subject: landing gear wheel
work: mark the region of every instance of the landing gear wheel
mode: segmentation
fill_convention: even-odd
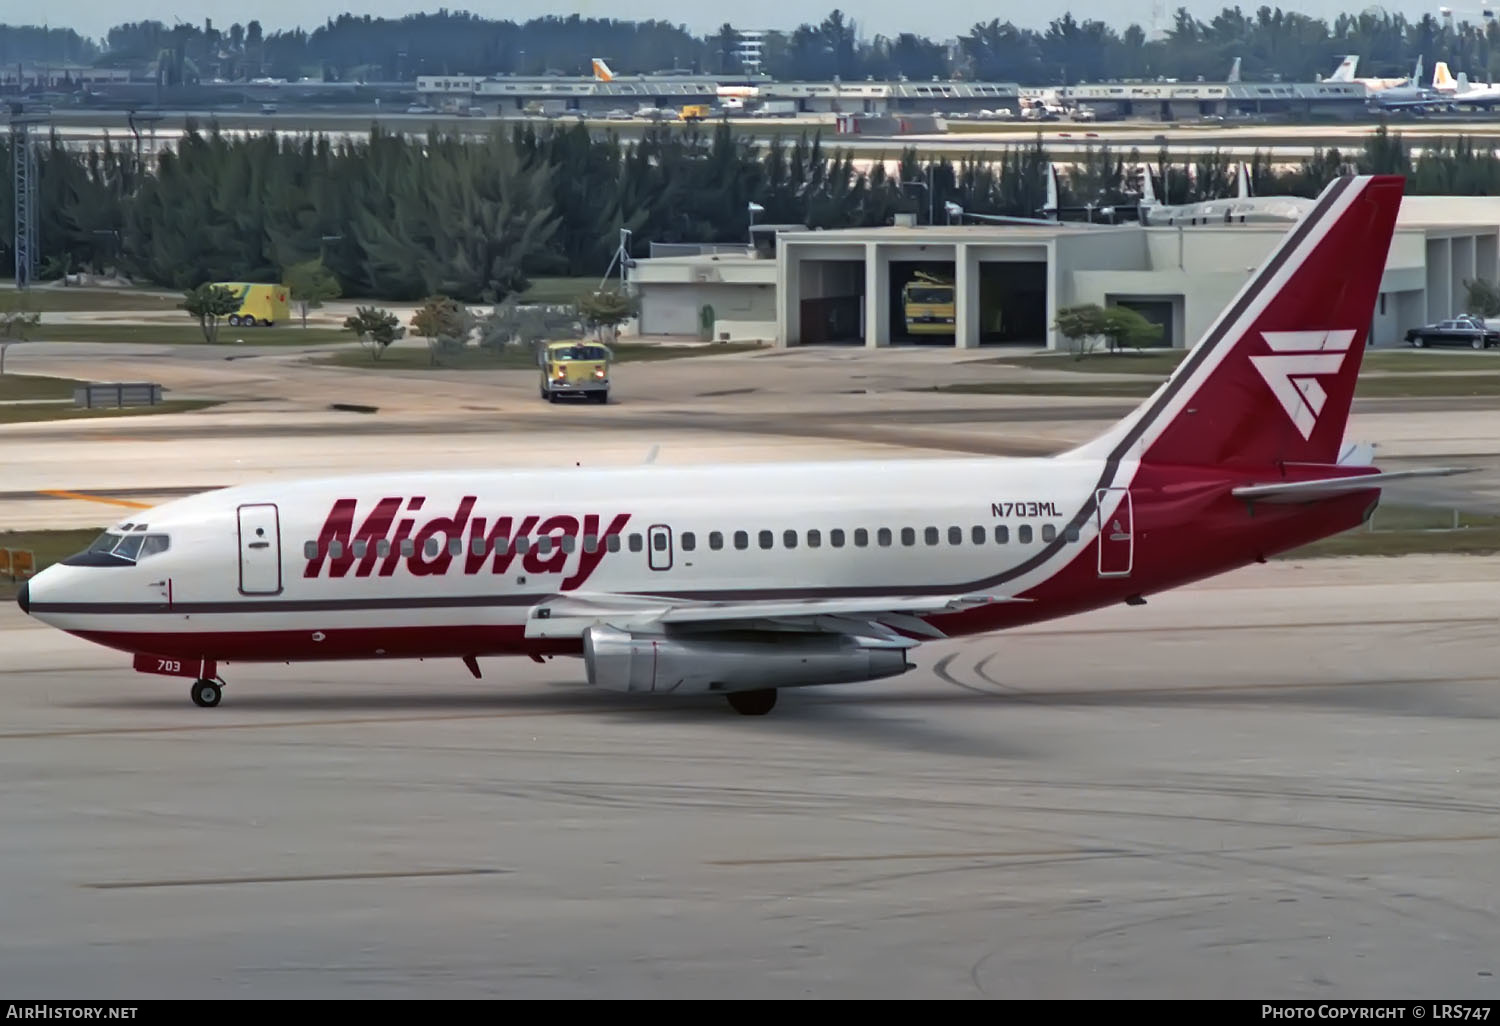
[[[741,715],[756,716],[768,714],[776,704],[778,695],[777,688],[764,689],[729,693],[726,697],[731,707]]]
[[[200,707],[214,707],[220,703],[222,695],[222,685],[215,681],[199,679],[193,686],[191,696],[194,704]]]

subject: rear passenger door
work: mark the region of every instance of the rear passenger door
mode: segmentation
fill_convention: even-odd
[[[670,527],[660,524],[649,526],[647,539],[648,557],[648,564],[652,570],[663,571],[671,569],[673,562],[673,552],[672,533]]]

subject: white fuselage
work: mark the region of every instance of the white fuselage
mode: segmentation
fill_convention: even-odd
[[[1073,559],[1097,534],[1097,519],[1069,527],[1106,473],[1099,460],[963,460],[516,472],[396,474],[236,487],[166,504],[125,523],[169,539],[166,551],[102,572],[98,566],[54,566],[31,594],[51,624],[131,651],[193,651],[190,636],[204,636],[203,654],[245,660],[256,637],[293,642],[295,658],[317,658],[318,638],[349,640],[341,631],[360,631],[360,652],[338,651],[339,658],[396,654],[379,632],[463,628],[494,634],[497,651],[516,647],[531,608],[553,597],[574,595],[683,595],[713,601],[831,598],[1001,588],[1009,594],[1040,582]],[[1115,484],[1129,484],[1128,465],[1110,471]]]

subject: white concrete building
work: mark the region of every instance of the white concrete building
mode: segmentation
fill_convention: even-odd
[[[1163,345],[1181,347],[1195,342],[1286,232],[1280,225],[1225,225],[1172,228],[1071,224],[1026,226],[921,226],[805,232],[778,237],[776,292],[776,337],[779,345],[843,343],[876,347],[921,341],[969,348],[994,343],[1064,344],[1052,327],[1059,309],[1081,303],[1130,306],[1164,327]],[[1500,197],[1409,197],[1404,201],[1371,327],[1375,345],[1399,343],[1406,329],[1463,312],[1467,279],[1500,277]],[[955,321],[952,335],[914,337],[907,333],[902,314],[901,290],[921,270],[955,283]]]

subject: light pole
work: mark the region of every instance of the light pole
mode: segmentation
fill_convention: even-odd
[[[961,222],[964,211],[958,203],[951,201],[945,201],[945,212],[947,219],[947,224],[951,226],[956,216]]]
[[[749,217],[749,237],[747,241],[753,246],[754,239],[753,234],[753,229],[755,222],[755,218],[758,213],[764,212],[763,206],[752,201],[747,203],[747,210]]]

